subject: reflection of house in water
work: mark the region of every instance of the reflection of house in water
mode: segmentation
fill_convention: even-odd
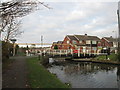
[[[97,72],[102,71],[108,72],[110,70],[111,71],[115,69],[115,66],[113,66],[102,64],[86,63],[80,63],[76,64],[72,64],[65,67],[65,69],[64,69],[66,74],[71,74],[75,73],[80,74],[88,74],[92,73],[96,74]]]
[[[64,69],[66,74],[70,74],[77,73],[78,74],[79,73],[83,74],[87,74],[87,72],[91,72],[91,65],[89,65],[90,63],[89,64],[83,63],[79,63],[77,64],[73,64],[65,67],[65,69]]]

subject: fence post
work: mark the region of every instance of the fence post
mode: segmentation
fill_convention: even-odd
[[[67,55],[67,49],[66,51],[66,57]]]
[[[60,58],[61,56],[61,49],[60,51]]]
[[[52,53],[54,57],[54,50],[52,50]]]
[[[80,57],[80,49],[78,47],[78,57]]]
[[[73,58],[73,50],[71,48],[71,54]]]

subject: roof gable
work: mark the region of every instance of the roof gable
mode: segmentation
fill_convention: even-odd
[[[117,39],[110,37],[104,37],[105,40],[109,42],[116,42],[117,40]]]

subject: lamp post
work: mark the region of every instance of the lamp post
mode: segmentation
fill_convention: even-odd
[[[12,41],[13,45],[13,56],[15,56],[15,45],[16,39],[9,39]]]
[[[117,50],[118,44],[117,33],[117,31],[113,31],[111,32],[115,33],[115,46],[112,46],[116,48],[114,49]]]
[[[119,17],[120,9],[120,0],[118,3],[118,8],[117,12],[118,16],[118,52],[120,52],[120,15]]]

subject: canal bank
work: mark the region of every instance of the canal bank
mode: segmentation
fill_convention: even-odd
[[[87,62],[98,63],[107,64],[120,65],[120,61],[117,59],[117,55],[115,54],[111,54],[109,55],[101,55],[91,58],[82,58],[80,57],[76,58],[68,57],[64,59],[68,61],[82,62]]]
[[[27,63],[28,73],[27,78],[28,76],[28,82],[30,86],[30,88],[68,88],[69,86],[63,83],[57,78],[55,74],[50,73],[40,62],[41,62],[41,58],[39,61],[38,57],[35,57],[27,59]]]
[[[46,68],[41,65],[40,62],[42,61],[37,58],[39,57],[34,57],[36,58],[32,58],[28,60],[27,59],[29,71],[28,76],[28,80],[30,84],[31,88],[68,88],[70,87],[64,84],[64,83],[68,84],[68,83],[70,84],[72,88],[119,88],[120,82],[120,66],[118,65],[106,64],[92,63],[88,61],[84,62],[85,61],[79,61],[73,62],[65,61],[64,58],[59,59],[55,58],[54,58],[55,60],[53,61],[64,62],[60,64],[51,63],[51,66]],[[44,57],[45,60],[48,57]],[[64,63],[66,64],[63,64]]]
[[[81,62],[89,62],[102,64],[107,64],[120,65],[120,62],[107,60],[97,60],[93,58],[89,58],[79,59],[67,59],[69,58],[65,59],[68,61]]]

